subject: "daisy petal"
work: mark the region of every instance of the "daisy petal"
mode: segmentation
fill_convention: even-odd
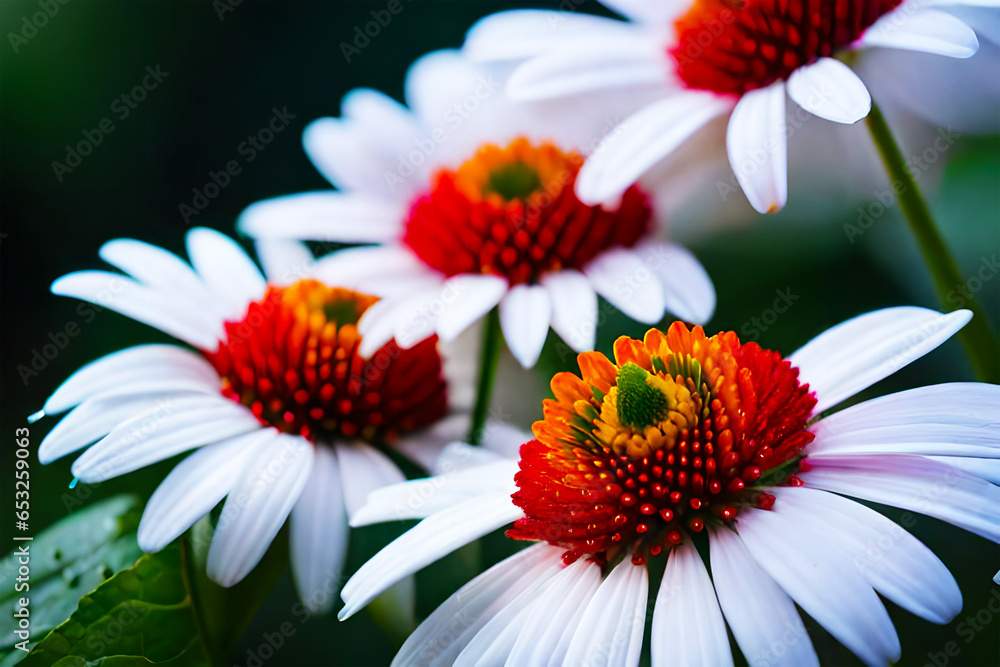
[[[655,603],[652,622],[651,637],[652,663],[659,665],[676,664],[725,666],[733,663],[724,621],[716,597],[712,582],[697,550],[689,541],[671,549]]]
[[[658,26],[669,21],[687,8],[690,4],[689,0],[660,0],[656,2],[650,2],[646,0],[602,0],[602,3],[614,11],[633,21]]]
[[[784,664],[802,666],[819,665],[819,661],[807,632],[792,600],[754,560],[736,531],[721,527],[710,534],[710,555],[712,575],[721,608],[741,650],[751,665]]]
[[[221,323],[213,316],[210,324],[203,315],[191,311],[191,304],[183,304],[173,297],[137,282],[120,274],[101,271],[79,271],[65,275],[53,282],[51,290],[54,294],[77,298],[114,311],[139,322],[149,325],[201,349],[214,349],[222,332]]]
[[[131,383],[140,378],[159,378],[167,382],[177,379],[201,379],[207,387],[218,389],[219,377],[209,363],[199,355],[174,345],[151,344],[131,347],[107,355],[80,368],[61,384],[44,405],[45,414],[61,413],[90,397],[111,392],[116,388]]]
[[[346,444],[337,444],[336,449],[339,466],[344,472],[342,476],[343,494],[347,514],[350,518],[365,504],[370,493],[379,488],[404,482],[406,478],[388,456],[365,442],[359,440]]]
[[[730,119],[726,136],[727,151],[730,163],[740,185],[754,209],[760,213],[773,213],[783,208],[787,200],[787,142],[785,108],[785,83],[780,81],[765,88],[755,90],[743,95],[737,104]]]
[[[502,331],[508,347],[515,358],[525,368],[532,368],[539,358],[547,336],[552,313],[552,302],[546,289],[539,285],[517,285],[510,288],[499,303],[499,318]]]
[[[164,397],[150,410],[118,425],[105,437],[86,451],[72,465],[72,473],[82,481],[89,483],[101,482],[165,459],[194,448],[260,429],[260,424],[247,408],[221,397],[198,395],[187,397]]]
[[[638,664],[643,640],[648,592],[648,568],[633,566],[627,555],[611,572],[601,584],[586,607],[570,643],[563,664],[614,667],[630,667]]]
[[[929,456],[928,458],[937,462],[956,467],[967,472],[983,479],[995,485],[1000,485],[1000,459],[992,458],[976,458],[941,456]]]
[[[255,241],[255,247],[256,253],[263,268],[269,284],[281,286],[289,285],[311,276],[316,266],[316,261],[312,253],[305,244],[295,240],[270,238]]]
[[[460,440],[467,434],[471,425],[471,416],[465,411],[449,415],[429,426],[419,431],[402,436],[393,445],[394,450],[405,456],[425,469],[434,473],[445,472],[450,470],[436,467],[442,453],[450,444]],[[449,400],[452,385],[449,381]]]
[[[598,313],[598,305],[597,296],[587,277],[575,270],[565,270],[544,274],[539,283],[548,290],[552,305],[552,328],[568,346],[578,353],[593,350],[596,343],[596,333]]]
[[[535,101],[632,86],[666,86],[669,81],[667,61],[663,59],[661,50],[657,41],[643,39],[643,33],[636,33],[618,40],[603,39],[599,42],[580,43],[576,47],[538,56],[518,67],[509,78],[506,89],[511,98],[521,101]]]
[[[788,360],[800,370],[799,382],[808,383],[817,396],[816,414],[836,405],[933,350],[964,326],[973,317],[969,310],[961,310],[946,314],[919,307],[896,307],[871,312],[848,320],[826,331],[789,356]]]
[[[635,33],[634,27],[620,21],[575,12],[524,9],[499,12],[480,20],[468,31],[463,48],[463,54],[474,61],[509,60],[522,60],[544,53],[556,51],[565,46],[588,41],[592,43],[613,34],[626,38]]]
[[[340,574],[347,551],[349,531],[341,486],[342,482],[337,457],[329,447],[318,447],[312,470],[299,498],[291,511],[289,539],[290,557],[295,584],[300,598],[309,610],[314,613],[330,611],[336,599]]]
[[[317,279],[331,286],[340,286],[372,291],[373,285],[387,279],[400,281],[419,276],[424,269],[419,259],[407,249],[398,245],[376,245],[356,247],[339,250],[322,257],[317,261],[314,274]]]
[[[103,260],[129,274],[137,280],[151,287],[169,292],[186,300],[197,302],[209,313],[214,314],[214,306],[211,295],[191,266],[172,253],[147,243],[130,239],[116,239],[106,243],[99,249],[99,255]]]
[[[229,493],[248,462],[265,446],[273,446],[278,432],[268,429],[257,431],[200,448],[177,465],[156,489],[147,504],[138,529],[138,544],[145,552],[155,552],[165,547],[209,512]]]
[[[797,69],[789,78],[787,84],[788,94],[799,106],[817,116],[838,123],[853,124],[867,116],[871,108],[871,98],[865,84],[844,62],[825,56],[814,63]]]
[[[969,58],[978,51],[979,43],[974,30],[957,18],[943,11],[932,9],[922,9],[915,12],[893,12],[883,17],[865,31],[859,41],[859,45],[868,47],[876,46],[922,52],[957,58]]]
[[[452,341],[476,321],[496,306],[507,291],[508,283],[506,279],[492,275],[461,274],[448,279],[442,288],[441,297],[444,304],[443,309],[437,321],[437,332],[443,341]]]
[[[800,607],[867,664],[885,664],[898,661],[901,651],[897,635],[887,612],[873,589],[858,573],[846,554],[823,539],[823,534],[815,522],[805,522],[782,513],[776,503],[774,511],[748,509],[740,515],[739,534],[747,549],[760,567],[766,571]]]
[[[524,593],[536,589],[562,569],[561,557],[564,550],[543,543],[524,549],[479,575],[440,605],[408,638],[392,662],[393,666],[417,664],[450,666],[473,637],[502,610]]]
[[[808,486],[868,500],[924,514],[947,522],[996,542],[1000,542],[1000,488],[980,478],[934,460],[918,456],[878,455],[857,455],[853,456],[820,456],[808,458],[812,470],[800,474]]]
[[[636,251],[622,248],[614,248],[603,253],[589,263],[583,270],[596,292],[624,314],[632,319],[645,324],[655,324],[662,318],[665,310],[665,301],[662,286]]]
[[[384,198],[394,191],[386,177],[396,165],[379,150],[379,145],[370,140],[372,132],[363,119],[343,119],[326,117],[312,121],[304,130],[302,140],[304,149],[318,171],[331,183],[342,191],[359,191],[375,197]],[[400,193],[405,199],[405,194],[401,189]]]
[[[223,508],[209,551],[207,561],[207,573],[212,580],[224,587],[231,587],[244,578],[259,563],[291,511],[308,479],[315,457],[314,447],[302,437],[279,433],[275,441],[257,450],[255,460],[249,464],[229,495]]]
[[[353,615],[395,582],[464,545],[524,515],[511,501],[509,494],[486,494],[453,506],[446,510],[430,516],[389,544],[362,566],[343,587],[342,594],[345,604],[338,617],[343,620]]]
[[[694,255],[684,248],[675,244],[652,242],[637,247],[637,251],[646,256],[646,263],[658,277],[663,290],[666,310],[684,321],[699,325],[707,323],[714,313],[716,302],[716,295],[713,284],[706,271]]]
[[[958,585],[944,564],[922,543],[890,519],[856,502],[828,492],[803,488],[781,488],[772,490],[785,511],[797,512],[802,521],[820,521],[823,526],[824,540],[845,550],[857,567],[858,572],[881,594],[898,605],[928,621],[939,624],[948,623],[962,608],[962,598]]]
[[[634,114],[608,135],[587,159],[580,171],[575,186],[577,195],[584,204],[593,205],[615,200],[641,176],[708,122],[731,108],[731,103],[710,93],[686,91],[678,93],[648,106]]]
[[[404,212],[399,205],[369,196],[350,192],[331,192],[321,191],[301,193],[265,200],[251,205],[240,214],[236,228],[253,238],[284,238],[349,243],[378,243],[395,239],[400,233]]]
[[[842,454],[916,454],[958,457],[964,456],[1000,459],[1000,386],[983,383],[950,383],[917,388],[873,399],[838,412],[817,422],[812,430],[816,437],[806,450],[809,455]]]
[[[203,228],[196,228],[187,233],[186,242],[189,256],[196,271],[212,293],[224,304],[223,311],[226,317],[232,319],[242,317],[246,312],[248,304],[263,297],[266,287],[265,280],[258,269],[240,246],[231,238],[214,230]]]
[[[580,559],[555,576],[545,591],[531,606],[525,618],[522,630],[518,634],[507,659],[508,664],[519,665],[566,664],[565,657],[571,639],[584,612],[601,584],[601,567],[588,559]]]

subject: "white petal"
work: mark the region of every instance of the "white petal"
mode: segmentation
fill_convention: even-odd
[[[552,306],[552,328],[568,346],[577,352],[592,351],[596,343],[596,333],[598,314],[598,305],[597,296],[587,277],[575,270],[565,270],[543,274],[540,284],[548,290]]]
[[[552,315],[552,303],[546,288],[538,285],[515,285],[504,295],[499,305],[499,317],[502,331],[508,347],[515,358],[525,368],[532,368],[539,358],[546,339]]]
[[[172,336],[202,349],[214,350],[222,332],[221,326],[213,316],[209,325],[209,318],[192,311],[196,303],[182,303],[167,293],[148,287],[122,275],[103,271],[80,271],[65,275],[53,282],[51,290],[54,294],[82,299],[158,329]]]
[[[242,212],[237,222],[237,229],[254,238],[283,238],[350,243],[375,243],[393,240],[399,235],[405,212],[397,203],[355,193],[319,191],[296,194],[266,200],[253,204]]]
[[[647,23],[656,26],[669,21],[690,6],[690,0],[659,0],[653,3],[646,0],[601,0],[603,4],[621,15],[634,21]]]
[[[710,534],[710,556],[712,575],[721,608],[742,652],[752,666],[772,665],[777,663],[798,666],[819,665],[818,658],[802,621],[791,599],[778,585],[754,560],[736,531],[721,527]]]
[[[129,274],[137,280],[151,287],[171,293],[182,301],[197,303],[207,317],[214,317],[216,310],[214,301],[210,293],[191,266],[172,253],[147,243],[130,239],[116,239],[106,243],[100,248],[99,255],[103,260]]]
[[[270,428],[257,431],[200,448],[177,465],[156,489],[147,504],[138,529],[138,544],[145,552],[155,552],[165,547],[213,509],[230,491],[250,461],[266,446],[274,446],[278,433]]]
[[[311,277],[316,265],[316,261],[308,247],[299,241],[286,239],[265,238],[257,240],[254,245],[260,262],[263,268],[269,284],[282,286],[289,285],[304,279]]]
[[[290,515],[289,547],[292,570],[299,597],[312,613],[330,611],[336,599],[341,571],[347,551],[349,532],[341,485],[342,481],[337,458],[329,447],[321,446],[316,449],[316,457],[311,473]]]
[[[408,306],[409,300],[405,298],[390,298],[382,299],[374,304],[365,311],[358,323],[358,330],[362,338],[358,351],[359,355],[364,358],[369,358],[392,339],[396,328],[396,324],[402,313]],[[433,334],[432,329],[427,335]]]
[[[80,368],[61,384],[44,405],[44,411],[49,415],[60,413],[90,397],[112,392],[117,388],[130,385],[140,379],[160,379],[166,382],[177,379],[201,379],[207,388],[213,385],[218,389],[219,378],[210,364],[200,355],[173,345],[153,344],[130,347],[105,356]]]
[[[942,456],[930,456],[926,458],[948,465],[951,465],[983,479],[995,485],[1000,485],[1000,459],[994,458],[977,458]]]
[[[716,295],[713,284],[707,272],[694,255],[684,248],[675,244],[649,242],[636,247],[636,251],[643,256],[646,264],[658,277],[663,291],[665,304],[667,311],[688,322],[702,326],[709,321],[714,313],[716,302]]]
[[[837,639],[865,662],[872,665],[896,662],[900,655],[899,641],[887,612],[873,589],[858,573],[843,551],[826,543],[822,538],[822,529],[813,522],[805,522],[784,516],[775,504],[776,511],[749,509],[741,513],[738,527],[739,533],[747,549],[758,563],[785,591],[794,601]]]
[[[91,447],[72,464],[73,475],[87,483],[100,482],[168,458],[190,449],[260,429],[260,424],[246,408],[222,397],[197,396],[186,397],[167,397],[157,401],[155,407],[119,425],[100,441]]]
[[[472,446],[458,440],[447,445],[442,451],[434,465],[434,470],[440,474],[454,473],[477,467],[512,459],[500,455],[484,446]]]
[[[542,542],[523,550],[501,562],[479,575],[440,605],[408,638],[394,659],[392,665],[450,665],[473,637],[500,611],[526,591],[538,587],[562,569],[561,555],[565,551]]]
[[[188,254],[197,273],[210,290],[224,305],[225,316],[233,319],[243,317],[249,303],[260,299],[264,294],[266,283],[257,267],[238,244],[229,237],[216,231],[205,228],[196,228],[187,233],[186,240]]]
[[[518,490],[513,478],[518,469],[517,461],[501,460],[424,479],[418,479],[379,488],[368,495],[366,504],[351,516],[351,525],[355,527],[381,522],[406,519],[425,518],[439,512],[445,511],[458,504],[485,495],[510,495]]]
[[[730,119],[726,135],[727,151],[730,163],[740,185],[754,209],[761,213],[773,213],[783,208],[787,200],[787,145],[785,103],[785,83],[780,81],[764,88],[745,93],[737,104]]]
[[[701,92],[682,92],[647,106],[627,119],[607,136],[587,159],[579,173],[575,188],[578,196],[584,203],[593,205],[615,200],[642,175],[707,123],[731,108],[731,103],[712,94]]]
[[[669,63],[664,57],[659,40],[647,39],[643,33],[637,31],[626,38],[578,44],[574,47],[538,56],[518,67],[508,79],[506,92],[514,99],[520,101],[542,100],[590,92],[613,91],[618,88],[635,86],[666,87],[669,83]]]
[[[882,595],[911,612],[931,622],[941,624],[949,622],[962,609],[962,597],[957,584],[945,565],[922,543],[890,519],[856,502],[828,492],[803,488],[780,488],[772,490],[785,513],[797,513],[802,522],[817,521],[823,526],[823,540],[845,550],[862,576]]]
[[[655,603],[651,631],[652,664],[705,665],[725,666],[733,663],[724,621],[711,580],[696,548],[688,541],[672,549],[669,555],[662,581]]]
[[[521,445],[535,438],[529,430],[524,430],[507,423],[494,420],[487,420],[486,426],[482,435],[482,447],[509,459],[518,460]]]
[[[88,398],[62,419],[45,437],[39,446],[38,455],[40,463],[47,464],[79,449],[105,436],[118,425],[152,409],[161,401],[172,398],[162,392],[125,396],[119,395]]]
[[[385,294],[379,288],[385,281],[405,283],[399,286],[404,290],[401,294],[405,294],[411,287],[408,283],[420,278],[426,272],[426,268],[418,258],[408,249],[399,245],[353,247],[336,251],[319,259],[314,272],[315,278],[328,285],[352,288],[372,293]]]
[[[225,503],[209,550],[206,567],[209,578],[225,587],[230,587],[242,580],[260,561],[291,511],[308,479],[315,457],[314,447],[303,438],[281,433],[276,440],[257,450],[256,460],[248,465],[241,480],[235,485]]]
[[[608,574],[586,607],[569,645],[564,664],[594,667],[632,667],[637,666],[643,641],[648,593],[648,567],[632,565],[631,559],[627,556]]]
[[[460,412],[448,416],[421,430],[400,437],[392,446],[394,450],[405,456],[425,469],[432,472],[444,472],[434,468],[444,449],[449,445],[465,437],[471,425],[471,416],[466,412]],[[451,386],[449,386],[449,403],[451,403]]]
[[[843,62],[829,57],[823,57],[814,63],[794,70],[787,83],[788,94],[799,106],[817,116],[838,123],[853,124],[867,116],[871,107],[871,97],[865,85],[857,75]]]
[[[977,52],[979,45],[975,32],[959,19],[943,11],[932,9],[923,9],[914,12],[898,11],[887,14],[866,30],[858,42],[863,46],[877,46],[923,52],[957,58],[969,58]]]
[[[522,516],[522,511],[511,502],[509,494],[489,494],[455,505],[425,519],[384,548],[359,569],[345,585],[341,592],[346,606],[338,613],[341,621],[353,615],[395,582],[460,547]]]
[[[656,324],[663,316],[665,311],[665,301],[662,287],[660,282],[636,251],[620,248],[614,248],[602,253],[588,264],[583,270],[596,292],[624,314],[632,319],[645,324]]]
[[[318,171],[340,190],[347,192],[355,191],[365,193],[373,197],[386,198],[396,195],[404,199],[410,188],[394,188],[395,164],[378,143],[372,140],[373,129],[361,118],[339,119],[326,117],[312,121],[303,132],[303,147]],[[406,145],[398,148],[410,150],[411,146]]]
[[[352,516],[366,503],[369,493],[382,487],[404,482],[406,478],[388,456],[365,442],[359,440],[346,444],[338,444],[336,450],[339,466],[343,472],[342,476],[344,501],[348,517]]]
[[[623,22],[576,12],[525,9],[499,12],[479,20],[467,33],[463,50],[464,55],[473,61],[506,60],[521,60],[583,42],[593,43],[609,37],[627,37],[636,33],[635,27]]]
[[[960,310],[947,314],[916,307],[896,307],[871,312],[848,320],[824,332],[788,357],[789,361],[800,370],[799,382],[808,383],[816,395],[818,402],[814,412],[818,414],[861,391],[936,348],[966,324],[972,316],[970,311]]]
[[[912,454],[1000,458],[1000,386],[983,383],[951,383],[917,388],[881,397],[847,408],[821,420],[811,429],[816,437],[806,450],[809,455],[836,454]]]
[[[443,309],[437,321],[437,333],[445,341],[452,341],[467,328],[498,304],[508,288],[507,280],[498,276],[485,275],[460,274],[448,279],[443,286],[441,293]]]
[[[918,456],[874,455],[856,455],[852,456],[818,456],[808,458],[812,470],[800,474],[806,485],[897,507],[937,518],[980,535],[995,542],[1000,542],[1000,488],[949,465]]]
[[[518,635],[506,662],[512,665],[562,665],[571,639],[585,610],[592,602],[592,598],[601,584],[601,567],[588,559],[580,559],[554,577],[550,585],[528,610],[522,630]]]

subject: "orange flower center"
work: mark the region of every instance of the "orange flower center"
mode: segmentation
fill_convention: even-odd
[[[526,514],[507,534],[518,539],[544,540],[567,549],[568,560],[587,554],[612,555],[625,546],[635,546],[633,561],[639,563],[681,542],[685,531],[700,532],[708,524],[733,523],[742,506],[770,507],[775,499],[761,487],[795,483],[802,450],[814,437],[806,428],[816,401],[808,386],[798,383],[798,371],[776,354],[753,343],[742,345],[733,331],[707,338],[699,326],[690,331],[678,321],[664,334],[652,328],[642,341],[622,337],[616,341],[614,364],[598,351],[579,355],[582,377],[569,373],[556,374],[551,384],[555,399],[544,402],[544,419],[534,425],[535,440],[523,445],[514,501]]]
[[[360,340],[355,323],[378,298],[339,288],[331,288],[309,279],[284,288],[271,287],[259,302],[251,303],[243,320],[225,323],[226,337],[215,352],[205,354],[223,379],[222,394],[248,407],[261,422],[285,432],[299,434],[312,440],[354,436],[376,443],[392,442],[399,434],[429,425],[444,415],[447,407],[446,388],[435,336],[403,351],[392,340],[366,361],[356,353]]]
[[[427,264],[448,276],[465,273],[484,273],[505,276],[512,284],[535,283],[544,272],[582,267],[601,252],[616,245],[631,247],[647,232],[652,215],[645,196],[635,185],[628,190],[616,212],[582,204],[574,194],[574,184],[583,160],[579,154],[562,152],[552,143],[534,144],[522,137],[503,147],[490,144],[482,146],[474,157],[453,171],[444,169],[437,174],[432,188],[412,203],[403,241]]]

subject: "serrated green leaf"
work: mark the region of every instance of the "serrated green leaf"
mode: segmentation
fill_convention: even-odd
[[[176,543],[157,553],[144,555],[130,568],[113,576],[79,601],[77,611],[41,641],[20,664],[24,667],[50,666],[73,667],[96,665],[103,667],[129,667],[141,665],[189,665],[193,667],[210,665],[200,634],[190,587],[185,575],[184,548]]]
[[[80,596],[93,590],[115,572],[131,566],[142,555],[134,537],[142,510],[138,499],[129,495],[121,495],[102,501],[70,515],[23,544],[28,546],[30,557],[30,588],[26,591],[15,591],[15,584],[19,565],[17,549],[0,561],[0,605],[5,609],[15,610],[19,598],[28,597],[32,638],[37,640],[68,618],[76,608]],[[15,635],[16,619],[9,613],[0,616],[0,665],[7,667],[20,661],[26,654],[13,646],[20,639]]]

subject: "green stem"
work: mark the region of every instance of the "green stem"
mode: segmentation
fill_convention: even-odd
[[[488,414],[491,396],[495,382],[502,343],[498,311],[494,309],[485,318],[482,343],[477,393],[468,440],[470,444],[477,445],[481,444],[484,428]]]
[[[874,103],[866,122],[898,199],[900,208],[915,238],[932,277],[935,289],[943,309],[947,311],[954,310],[949,297],[965,282],[935,223],[928,207],[916,183],[880,109]],[[971,298],[963,305],[973,313],[973,319],[957,334],[965,348],[976,375],[981,380],[1000,384],[1000,347],[990,330],[986,317],[977,302]]]

